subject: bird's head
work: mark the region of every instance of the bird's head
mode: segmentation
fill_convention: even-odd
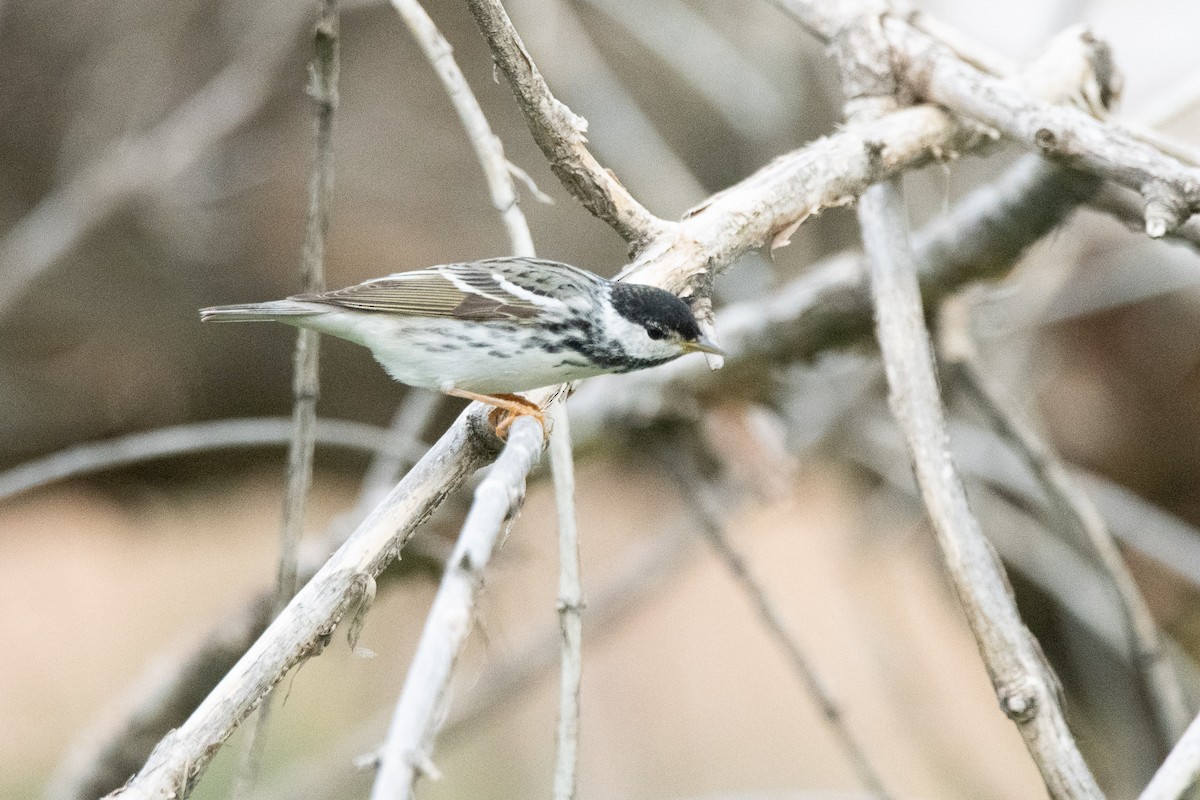
[[[690,352],[701,352],[723,355],[722,351],[712,342],[704,336],[690,307],[676,295],[659,288],[638,284],[619,282],[612,284],[611,300],[616,319],[611,322],[612,332],[631,358],[646,361],[667,361]]]

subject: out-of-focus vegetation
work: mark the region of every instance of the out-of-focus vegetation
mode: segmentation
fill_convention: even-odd
[[[192,420],[288,413],[291,329],[199,325],[199,306],[281,297],[295,290],[313,125],[304,88],[310,7],[274,0],[1,1],[0,17],[0,255],[0,463],[6,466],[83,441]],[[124,693],[157,652],[201,632],[272,578],[282,467],[278,452],[257,450],[160,461],[40,490],[0,504],[0,730],[0,797],[34,797],[76,736]],[[905,797],[1028,797],[1044,791],[1017,735],[996,704],[915,502],[838,448],[835,435],[768,497],[743,492],[727,523],[892,785]],[[781,153],[835,128],[841,112],[836,76],[821,47],[766,1],[694,0],[647,9],[630,0],[512,0],[511,14],[556,94],[589,120],[592,149],[652,211],[670,218]],[[1200,527],[1200,257],[1085,211],[1035,250],[983,308],[983,355],[1061,453]],[[636,798],[854,788],[853,777],[785,663],[723,570],[699,550],[644,606],[585,650],[582,796]],[[337,179],[326,275],[332,287],[403,269],[502,254],[508,245],[462,130],[435,77],[390,6],[355,2],[343,11],[341,101],[336,124]],[[415,580],[384,594],[363,635],[376,660],[355,660],[340,642],[293,677],[270,736],[264,791],[299,797],[344,797],[370,779],[348,771],[349,751],[312,785],[295,776],[354,730],[366,729],[353,747],[368,749],[396,695],[431,592]],[[922,7],[1018,60],[1032,55],[1062,25],[1087,20],[1112,46],[1126,77],[1126,114],[1151,117],[1200,71],[1193,43],[1200,7],[1178,2],[927,4]],[[1014,574],[1023,609],[1064,681],[1081,744],[1112,797],[1131,795],[1155,763],[1145,709],[1126,666],[1021,574]],[[624,262],[623,243],[568,196],[545,166],[462,3],[441,0],[428,4],[512,159],[557,203],[522,198],[540,254],[612,275]],[[555,689],[552,675],[527,695],[443,743],[437,760],[446,778],[421,787],[425,797],[520,797],[548,791]],[[672,482],[636,448],[611,447],[580,468],[580,512],[589,592],[655,533],[694,525]],[[553,500],[537,488],[490,585],[480,633],[455,685],[465,697],[486,665],[510,655],[554,620]],[[403,393],[360,348],[323,341],[321,415],[385,424]],[[729,297],[750,298],[858,241],[851,214],[838,209],[805,224],[763,273],[733,269],[719,287]],[[1129,560],[1163,628],[1191,653],[1200,650],[1197,585],[1134,551]],[[262,82],[238,125],[200,147],[188,135],[215,123],[185,115],[221,70],[240,63]],[[998,174],[1006,155],[928,168],[908,179],[914,220],[931,219],[964,192]],[[310,530],[318,531],[352,500],[363,457],[320,453]],[[803,386],[817,411],[824,375],[844,371],[836,359],[799,367],[781,386]],[[158,168],[130,183],[147,141],[190,164],[171,178]],[[1174,115],[1163,131],[1196,145],[1199,100]],[[195,796],[225,796],[232,759],[224,753]],[[38,248],[62,247],[32,278],[22,277]],[[762,392],[794,424],[805,416],[785,397]],[[16,242],[37,219],[52,221],[18,251]],[[97,171],[121,152],[136,154],[123,170]],[[153,139],[175,123],[183,138]]]

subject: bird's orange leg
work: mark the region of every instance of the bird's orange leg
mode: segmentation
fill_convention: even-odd
[[[493,406],[495,410],[489,415],[489,421],[493,426],[497,435],[501,438],[506,438],[507,431],[519,416],[533,416],[546,432],[547,423],[543,409],[535,403],[515,394],[497,394],[493,395],[479,394],[460,389],[446,389],[445,394]],[[508,412],[502,417],[501,412]]]

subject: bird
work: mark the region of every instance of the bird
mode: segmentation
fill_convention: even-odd
[[[587,270],[556,261],[526,257],[505,257],[449,264],[386,275],[338,290],[295,295],[284,300],[203,308],[200,312],[201,321],[274,321],[333,335],[365,346],[393,379],[405,384],[491,405],[509,413],[501,422],[491,419],[501,437],[517,416],[532,415],[545,425],[540,407],[515,393],[610,373],[624,373],[660,365],[692,352],[724,354],[702,331],[689,305],[670,291],[646,285],[608,280]]]

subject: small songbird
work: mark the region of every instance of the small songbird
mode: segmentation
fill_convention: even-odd
[[[299,295],[279,301],[201,309],[203,321],[276,321],[340,337],[365,346],[392,377],[403,383],[493,405],[515,415],[532,414],[541,418],[538,407],[513,393],[608,373],[628,372],[659,365],[691,352],[722,353],[704,336],[689,306],[674,294],[655,287],[612,281],[564,263],[535,258],[505,257],[398,273],[334,291]]]

